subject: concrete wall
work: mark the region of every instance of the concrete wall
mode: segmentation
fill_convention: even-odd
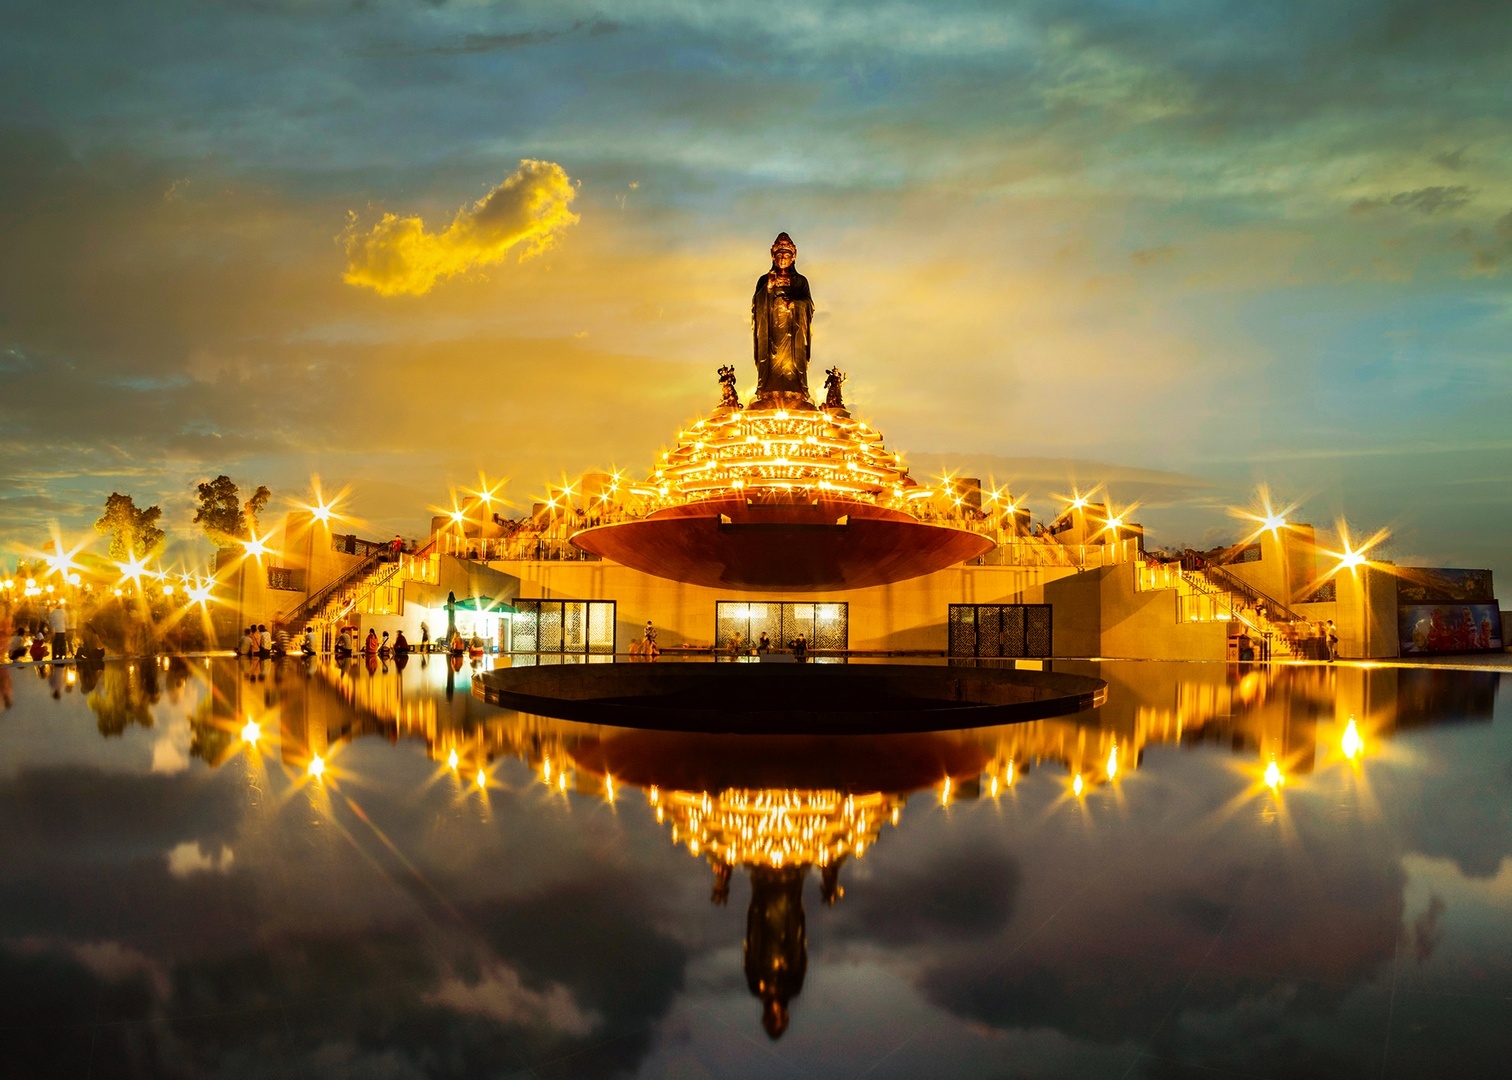
[[[1135,589],[1136,567],[1132,564],[1120,564],[1097,570],[1100,638],[1098,656],[1128,658],[1204,660],[1226,660],[1229,623],[1217,622],[1178,622],[1177,590],[1168,589],[1139,592]]]
[[[855,650],[944,652],[948,646],[948,610],[951,603],[1050,603],[1053,608],[1053,648],[1056,656],[1110,656],[1136,658],[1224,659],[1227,627],[1222,623],[1178,624],[1175,591],[1135,592],[1135,565],[1123,564],[1079,573],[1068,568],[959,566],[894,585],[818,594],[776,594],[737,590],[713,590],[652,577],[612,562],[502,562],[491,564],[519,578],[519,596],[525,598],[614,600],[617,604],[617,647],[622,651],[639,639],[648,618],[656,626],[661,646],[709,646],[715,639],[715,606],[718,601],[816,601],[849,603],[849,644]]]
[[[498,562],[490,564],[520,579],[521,598],[601,599],[617,601],[617,647],[623,651],[640,638],[647,619],[655,625],[662,648],[684,645],[707,646],[715,640],[715,606],[718,601],[778,602],[846,602],[849,606],[849,647],[861,650],[945,650],[948,644],[947,617],[950,603],[1045,603],[1046,583],[1076,573],[1064,568],[958,566],[906,582],[860,590],[783,594],[734,589],[716,590],[661,579],[609,562]],[[1060,624],[1056,622],[1056,649],[1060,650]]]
[[[1320,623],[1330,619],[1335,621],[1339,637],[1339,657],[1349,659],[1376,659],[1393,658],[1399,655],[1396,578],[1386,570],[1368,567],[1339,573],[1335,578],[1337,600],[1333,602],[1298,604],[1293,608],[1304,617]]]

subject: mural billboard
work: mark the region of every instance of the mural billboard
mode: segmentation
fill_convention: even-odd
[[[1403,604],[1398,607],[1399,637],[1402,655],[1500,650],[1504,647],[1499,609],[1495,603],[1453,603],[1449,604]]]
[[[1398,570],[1398,603],[1403,605],[1452,604],[1495,604],[1491,570],[1481,569],[1425,568],[1403,567]]]

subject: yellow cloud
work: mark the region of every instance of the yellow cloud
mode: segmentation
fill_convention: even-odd
[[[365,235],[351,228],[345,238],[348,267],[343,279],[349,284],[368,287],[385,296],[428,293],[437,280],[502,261],[512,249],[523,244],[522,260],[551,249],[561,231],[580,220],[569,208],[577,192],[566,172],[556,163],[525,159],[518,170],[472,206],[462,208],[444,232],[428,233],[420,217],[401,217],[389,212]]]

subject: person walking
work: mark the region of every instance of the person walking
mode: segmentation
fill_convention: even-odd
[[[644,631],[643,640],[643,646],[645,654],[647,660],[655,660],[660,651],[657,642],[657,632],[651,621],[647,620]]]
[[[1333,662],[1337,659],[1339,638],[1334,621],[1330,619],[1326,622],[1325,640],[1329,663]]]
[[[419,648],[422,653],[430,651],[430,631],[427,623],[423,620],[420,624],[420,631],[421,635]]]

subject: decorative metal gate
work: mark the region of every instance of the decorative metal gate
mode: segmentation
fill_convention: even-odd
[[[1047,604],[951,604],[948,617],[949,656],[961,657],[1048,658],[1052,656],[1052,606]]]
[[[811,650],[844,650],[848,648],[848,603],[798,602],[733,602],[721,601],[716,603],[716,648],[730,648],[737,632],[743,645],[753,646],[764,631],[775,649],[783,649],[802,632]]]
[[[615,650],[616,603],[612,601],[517,599],[510,602],[517,609],[512,618],[510,652],[525,653],[613,654]]]

